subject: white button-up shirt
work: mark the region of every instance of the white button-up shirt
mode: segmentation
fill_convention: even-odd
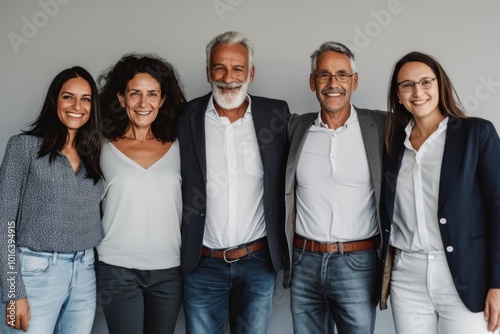
[[[249,104],[243,117],[231,123],[227,117],[219,116],[213,104],[213,97],[211,97],[206,111],[205,122],[205,130],[207,169],[207,210],[203,245],[210,248],[227,248],[249,242],[265,236],[264,210],[263,203],[263,167],[252,117],[250,96],[247,96]]]
[[[378,230],[376,216],[374,192],[368,162],[358,118],[354,109],[351,105],[350,115],[343,126],[333,130],[323,123],[319,112],[314,125],[310,129],[301,152],[296,171],[296,188],[297,202],[296,233],[307,238],[322,242],[342,242],[366,239],[376,235]]]
[[[407,135],[404,143],[405,150],[397,180],[392,228],[390,241],[391,245],[403,250],[418,252],[443,251],[444,249],[438,224],[447,224],[446,219],[438,220],[437,214],[438,206],[440,175],[445,143],[448,116],[439,125],[437,130],[429,136],[417,151],[413,147],[409,139],[415,121],[410,121],[405,130]]]

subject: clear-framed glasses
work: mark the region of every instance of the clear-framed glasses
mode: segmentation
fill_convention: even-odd
[[[348,80],[355,74],[349,74],[342,72],[336,74],[332,74],[327,72],[323,72],[318,74],[314,75],[317,80],[322,83],[326,83],[330,81],[332,77],[336,77],[335,78],[338,82],[343,83],[350,81]]]
[[[416,82],[408,80],[403,81],[397,84],[400,90],[406,92],[412,91],[413,90],[415,85],[418,84],[420,88],[424,89],[428,89],[432,87],[433,83],[436,78],[425,77],[420,80],[420,81]]]

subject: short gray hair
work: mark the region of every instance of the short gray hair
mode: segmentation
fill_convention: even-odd
[[[234,31],[227,31],[215,37],[207,44],[206,49],[206,64],[207,68],[210,68],[210,59],[212,50],[216,45],[221,44],[232,44],[230,45],[241,44],[246,48],[248,52],[249,64],[250,69],[253,65],[253,59],[254,49],[252,44],[248,38],[247,38],[241,33]]]
[[[327,41],[320,45],[320,47],[311,54],[311,74],[315,74],[317,64],[316,63],[317,59],[321,54],[325,52],[332,51],[340,53],[345,55],[349,57],[352,73],[356,73],[356,67],[354,61],[355,58],[354,55],[348,47],[341,43],[331,41]]]

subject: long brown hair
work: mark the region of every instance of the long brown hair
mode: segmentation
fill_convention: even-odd
[[[38,154],[39,158],[49,154],[49,161],[52,163],[60,150],[62,150],[67,140],[68,134],[68,130],[58,117],[57,110],[58,95],[59,95],[63,85],[70,79],[81,77],[88,82],[91,88],[92,100],[92,105],[89,119],[82,127],[78,129],[75,139],[77,151],[86,169],[87,177],[93,179],[96,183],[102,176],[99,161],[102,143],[103,140],[101,126],[101,114],[99,105],[98,90],[95,81],[88,71],[79,66],[75,66],[66,69],[57,74],[50,85],[47,93],[40,113],[36,120],[31,123],[30,128],[25,133],[43,138],[42,144]]]
[[[459,118],[463,118],[467,117],[463,107],[450,79],[443,68],[436,59],[429,55],[418,52],[411,52],[402,57],[395,65],[393,71],[389,87],[388,100],[388,116],[386,124],[386,137],[385,144],[389,157],[392,157],[391,147],[395,134],[403,130],[407,125],[413,116],[403,105],[399,103],[399,99],[397,93],[398,89],[397,80],[398,75],[402,67],[409,62],[420,62],[429,66],[436,76],[439,89],[439,99],[438,106],[441,112],[445,116],[453,116]]]

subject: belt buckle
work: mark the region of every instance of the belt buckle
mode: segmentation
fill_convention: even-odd
[[[239,248],[237,246],[235,247],[228,248],[223,251],[223,258],[226,263],[232,263],[236,262],[240,260],[239,258],[232,260],[228,260],[226,256],[226,252],[237,249]]]

